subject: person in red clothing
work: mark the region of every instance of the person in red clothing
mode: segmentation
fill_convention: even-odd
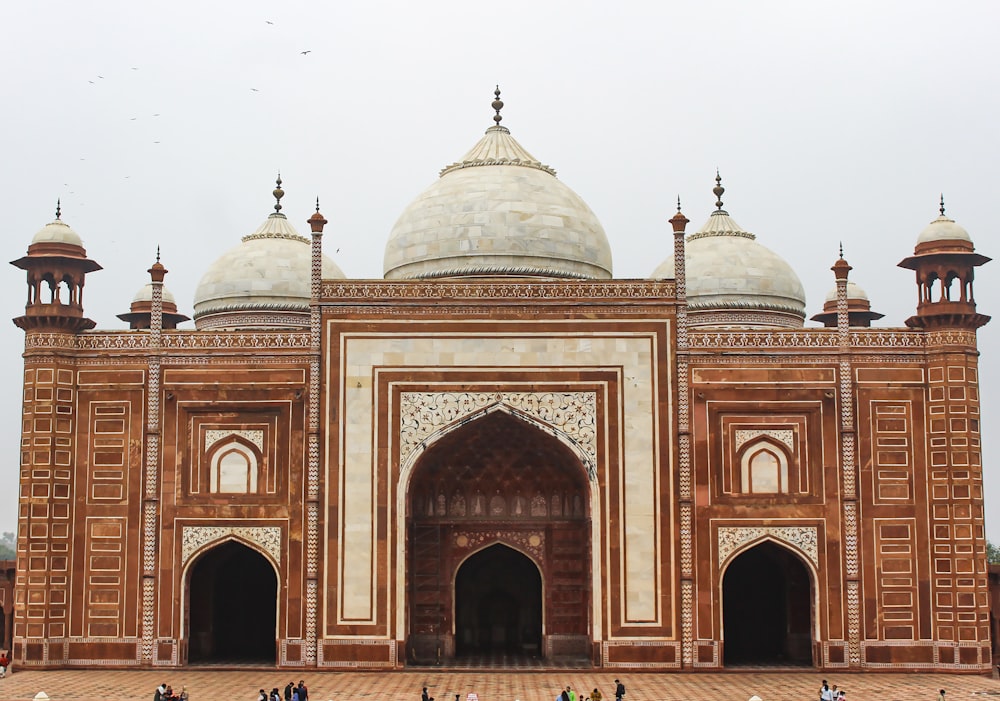
[[[10,659],[5,651],[0,653],[0,678],[5,677],[10,663]]]

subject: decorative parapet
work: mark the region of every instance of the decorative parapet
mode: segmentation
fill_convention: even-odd
[[[466,302],[476,300],[563,300],[568,299],[601,301],[631,299],[675,301],[675,281],[651,281],[637,280],[615,281],[488,281],[471,282],[463,281],[372,281],[324,281],[322,288],[323,302],[341,304],[349,301],[374,302],[404,299],[409,300],[447,301]]]
[[[199,350],[255,349],[309,351],[310,333],[306,330],[299,332],[215,332],[193,331],[162,331],[161,348],[167,350]],[[119,332],[98,332],[75,335],[63,334],[41,334],[33,333],[26,336],[25,350],[68,349],[90,351],[108,351],[143,352],[151,349],[150,334],[146,331],[123,331]]]

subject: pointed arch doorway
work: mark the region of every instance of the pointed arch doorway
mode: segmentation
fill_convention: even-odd
[[[456,656],[514,654],[539,650],[542,630],[542,595],[541,576],[536,565],[526,556],[505,545],[495,544],[472,555],[459,566],[455,581],[455,633]]]
[[[813,628],[812,584],[809,571],[800,558],[788,549],[770,541],[765,541],[743,552],[730,562],[723,575],[723,666],[758,665],[791,666],[813,666],[812,632]]]
[[[274,664],[276,658],[277,578],[274,568],[264,556],[239,542],[227,541],[208,550],[190,567],[188,579],[188,663]]]
[[[590,487],[582,461],[560,439],[525,417],[500,409],[487,412],[442,436],[415,462],[406,497],[407,519],[407,615],[406,650],[408,664],[434,664],[469,655],[523,655],[527,657],[577,658],[586,660],[590,656],[591,554]],[[492,593],[484,597],[481,587]]]

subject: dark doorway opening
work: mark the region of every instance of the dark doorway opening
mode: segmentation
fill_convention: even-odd
[[[508,547],[498,544],[489,547],[469,557],[461,566],[456,577],[456,656],[508,654],[540,654],[542,619],[541,577],[537,567],[528,557]]]
[[[741,554],[726,569],[723,582],[724,666],[743,665],[809,665],[813,664],[812,651],[811,583],[808,571],[802,562],[788,550],[771,542],[765,542]]]
[[[277,580],[273,567],[263,556],[248,547],[232,540],[214,548],[201,557],[192,568],[189,583],[189,641],[188,662],[193,663],[274,663],[276,644]]]

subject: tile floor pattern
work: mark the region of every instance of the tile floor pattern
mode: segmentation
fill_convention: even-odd
[[[939,688],[947,689],[947,701],[996,701],[1000,694],[1000,681],[983,676],[912,673],[840,673],[832,671],[768,671],[748,670],[718,673],[647,673],[582,669],[537,672],[493,669],[455,671],[436,668],[391,672],[294,672],[260,668],[241,670],[214,670],[201,668],[163,671],[93,670],[20,671],[0,680],[0,701],[27,701],[43,689],[53,701],[106,701],[125,700],[150,701],[157,683],[168,682],[177,690],[186,685],[192,701],[255,701],[258,688],[283,687],[289,681],[304,678],[313,701],[360,699],[383,701],[418,701],[423,685],[439,701],[466,701],[469,692],[477,693],[479,701],[553,701],[560,688],[569,685],[577,690],[598,688],[613,701],[614,679],[619,676],[627,686],[626,701],[745,701],[755,693],[765,701],[815,701],[822,677],[846,690],[849,701],[936,701]]]

